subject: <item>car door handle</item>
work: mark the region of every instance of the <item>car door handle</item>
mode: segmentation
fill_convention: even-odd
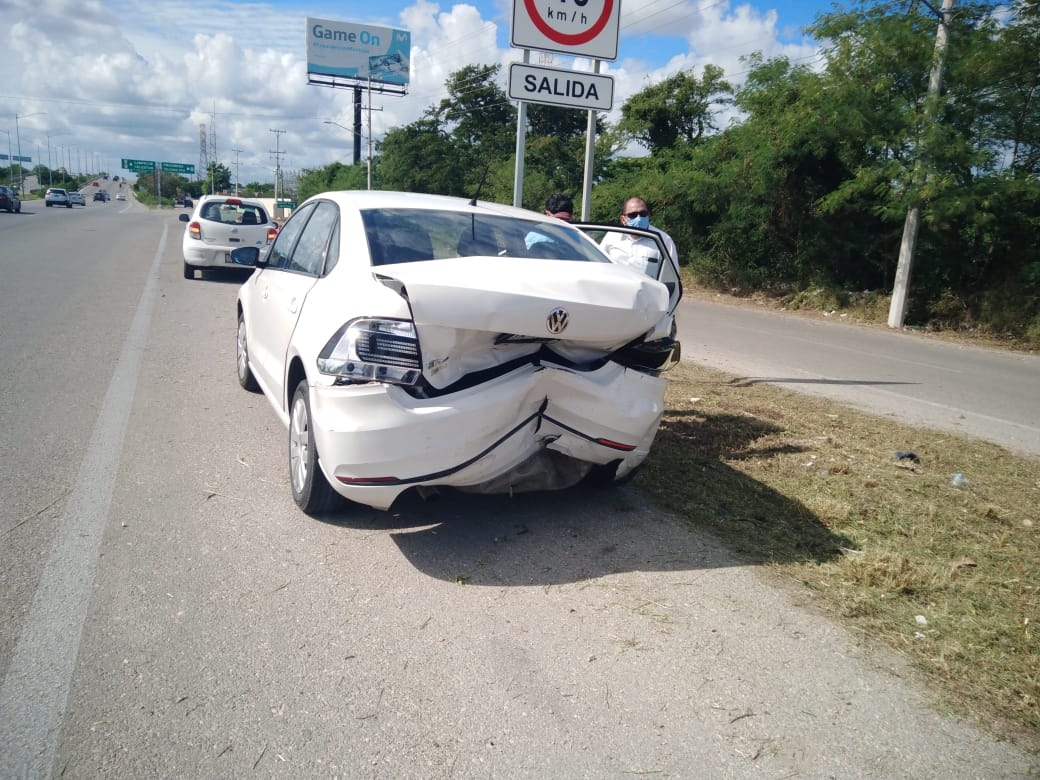
[[[265,287],[262,292],[262,297],[265,301],[268,299],[269,295],[269,288]]]
[[[297,298],[293,298],[289,303],[287,307],[290,313],[296,313],[298,308]]]

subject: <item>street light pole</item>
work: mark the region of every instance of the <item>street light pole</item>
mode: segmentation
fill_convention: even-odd
[[[371,114],[369,114],[369,127],[368,148],[367,171],[367,187],[370,191],[372,187],[371,172],[371,158],[372,154],[371,133]],[[324,123],[334,125],[354,135],[360,135],[358,132],[337,122],[329,120],[324,120]]]
[[[323,123],[333,125],[338,127],[352,134],[353,135],[355,131],[351,130],[351,129],[344,126],[337,122],[330,120],[324,120]]]
[[[16,137],[18,152],[19,164],[18,195],[24,195],[24,180],[23,171],[21,163],[21,156],[19,122],[19,116],[16,112],[15,116],[16,132]],[[35,112],[31,114],[21,116],[22,119],[46,114],[46,112]]]

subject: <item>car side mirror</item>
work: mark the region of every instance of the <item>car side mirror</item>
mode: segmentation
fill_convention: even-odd
[[[261,266],[260,255],[260,250],[256,247],[242,247],[231,251],[231,262],[236,265],[251,267]]]
[[[189,215],[185,213],[181,213],[178,218],[180,222],[188,222],[190,221],[190,217]]]

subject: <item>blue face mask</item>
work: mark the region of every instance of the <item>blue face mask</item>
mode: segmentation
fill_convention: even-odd
[[[638,217],[627,217],[627,226],[639,229],[649,229],[650,222],[649,221],[649,217],[640,216]]]

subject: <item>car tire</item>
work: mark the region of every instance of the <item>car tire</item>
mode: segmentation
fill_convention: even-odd
[[[243,315],[239,314],[238,321],[236,355],[236,360],[238,380],[242,388],[250,392],[257,392],[260,388],[249,366],[246,327]]]
[[[309,389],[306,379],[299,382],[293,395],[290,407],[289,424],[289,471],[291,491],[295,502],[305,514],[313,516],[326,514],[341,504],[342,499],[330,486],[319,465],[319,455],[317,451],[311,426],[311,412],[309,400]]]
[[[50,207],[53,205],[49,202],[45,202],[45,206],[49,208]]]

